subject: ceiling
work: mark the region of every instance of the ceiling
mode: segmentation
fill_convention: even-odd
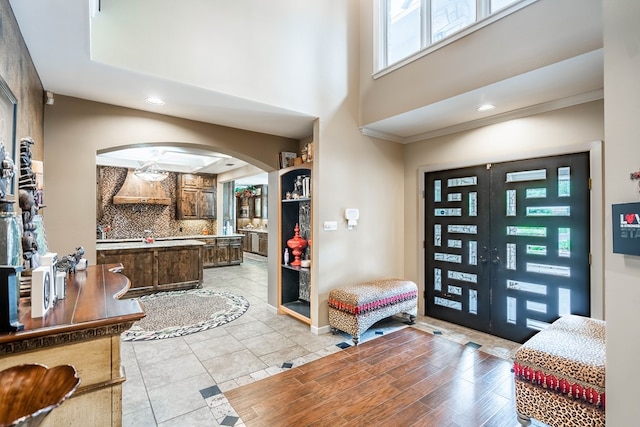
[[[89,54],[90,46],[89,33],[91,5],[98,5],[97,0],[9,0],[36,68],[46,90],[58,94],[194,120],[298,139],[308,136],[315,118],[305,114],[189,85],[183,82],[172,81],[92,61]],[[603,53],[601,49],[535,71],[364,126],[361,133],[401,143],[407,143],[504,120],[508,118],[562,107],[602,98],[603,66]],[[135,151],[105,153],[99,161],[135,165],[140,163],[145,156],[156,156],[159,163],[170,170],[181,171],[194,167],[203,172],[219,173],[247,164],[216,153],[187,152],[169,147],[152,147],[146,152]],[[172,101],[160,107],[144,103],[144,98],[155,91]],[[497,106],[496,110],[480,115],[470,105],[477,106],[488,101]]]

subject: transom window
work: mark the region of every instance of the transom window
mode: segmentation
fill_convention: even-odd
[[[445,39],[453,36],[481,21],[493,15],[512,12],[531,3],[536,0],[382,0],[378,0],[378,6],[379,26],[377,72],[407,59],[411,60],[414,55]],[[514,7],[517,3],[521,7]]]

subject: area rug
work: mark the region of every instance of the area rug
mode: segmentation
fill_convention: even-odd
[[[138,298],[146,314],[145,318],[135,322],[131,328],[120,336],[123,341],[137,341],[163,339],[187,335],[213,328],[235,320],[247,311],[249,303],[244,297],[227,292],[207,289],[195,289],[159,293],[143,296]]]

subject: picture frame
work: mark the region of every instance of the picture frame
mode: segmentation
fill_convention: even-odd
[[[630,203],[612,204],[612,227],[613,253],[628,255],[640,256],[640,203],[635,202]]]
[[[293,165],[293,160],[297,157],[297,153],[291,152],[280,152],[280,159],[279,164],[280,168],[285,168]]]
[[[0,75],[0,142],[4,144],[7,158],[8,157],[17,165],[15,154],[16,152],[16,134],[17,112],[17,100],[9,88],[4,79]],[[7,195],[14,195],[14,185],[15,175],[7,187],[6,191]]]

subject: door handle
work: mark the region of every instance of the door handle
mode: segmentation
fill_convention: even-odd
[[[492,262],[495,265],[499,264],[501,261],[500,257],[499,256],[495,256],[497,257],[493,259]]]

